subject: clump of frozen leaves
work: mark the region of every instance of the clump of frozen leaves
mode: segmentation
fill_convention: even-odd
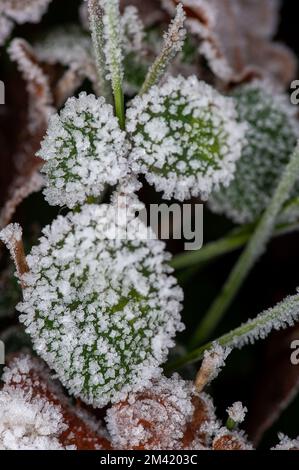
[[[26,450],[39,449],[58,450],[64,448],[57,437],[66,429],[60,407],[49,403],[45,397],[32,396],[31,392],[18,387],[11,386],[11,376],[13,376],[13,380],[19,382],[19,374],[25,371],[28,366],[27,361],[24,359],[17,364],[18,368],[7,369],[4,373],[3,377],[4,385],[0,392],[0,449],[5,450]]]
[[[159,370],[159,365],[164,362],[176,332],[181,330],[180,316],[182,293],[166,264],[169,258],[165,252],[163,243],[155,239],[153,234],[123,206],[105,205],[86,205],[77,213],[71,213],[65,217],[59,217],[50,226],[45,228],[43,237],[27,258],[29,273],[22,276],[24,301],[17,307],[22,313],[20,320],[25,324],[37,351],[57,373],[62,382],[72,394],[95,406],[104,406],[110,401],[116,401],[128,391],[141,389]],[[136,207],[132,203],[133,214]]]
[[[234,90],[234,96],[240,121],[248,123],[246,134],[246,142],[243,148],[241,158],[237,161],[234,179],[228,187],[223,186],[213,194],[209,204],[212,210],[219,213],[224,213],[236,222],[241,223],[248,223],[254,221],[266,208],[273,194],[285,165],[288,163],[290,155],[294,149],[299,135],[299,128],[296,119],[296,108],[290,105],[288,96],[274,90],[270,83],[257,81]]]
[[[186,79],[180,77],[174,78],[170,77],[163,86],[153,86],[147,94],[135,98],[127,112],[127,131],[131,134],[132,148],[129,158],[130,163],[134,172],[144,174],[148,182],[155,185],[156,191],[162,191],[167,199],[174,197],[181,200],[200,195],[205,198],[221,183],[227,186],[233,177],[236,161],[241,155],[245,126],[237,122],[237,115],[234,103],[230,98],[224,97],[206,83],[197,81],[197,77],[193,76]]]
[[[124,132],[120,130],[117,119],[114,115],[112,106],[106,103],[103,97],[97,98],[93,95],[87,95],[83,91],[78,99],[74,98],[69,99],[60,114],[51,117],[47,134],[37,155],[47,162],[43,168],[47,178],[47,186],[44,192],[46,198],[49,203],[55,205],[66,205],[71,208],[78,204],[82,204],[90,197],[99,197],[105,188],[106,184],[115,185],[119,179],[127,174],[127,165],[125,157],[128,149]]]
[[[0,6],[0,45],[2,45],[8,37],[13,29],[14,23],[21,24],[28,22],[31,23],[38,23],[41,19],[44,14],[47,10],[49,5],[52,0],[2,0]]]

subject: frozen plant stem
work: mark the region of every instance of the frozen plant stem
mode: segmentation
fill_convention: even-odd
[[[106,60],[106,67],[108,71],[108,76],[111,81],[114,98],[115,108],[115,113],[118,118],[120,126],[123,130],[125,127],[125,116],[124,103],[123,82],[122,45],[120,17],[119,4],[119,0],[98,0],[103,13],[102,20],[103,21],[104,43],[104,52]]]
[[[214,348],[216,344],[227,348],[241,348],[248,344],[252,344],[259,339],[265,339],[273,329],[277,331],[294,325],[299,318],[299,294],[287,297],[287,298],[272,308],[269,309],[260,314],[255,318],[247,322],[235,329],[213,341],[193,350],[184,356],[166,366],[167,372],[175,370],[187,364],[193,363],[203,359],[205,351],[208,351]]]
[[[157,85],[164,74],[171,61],[175,58],[176,54],[180,52],[184,43],[186,32],[184,28],[185,14],[183,7],[180,3],[177,7],[176,15],[169,28],[168,32],[165,34],[161,52],[151,67],[147,75],[144,83],[140,92],[140,96],[148,92],[152,86]]]
[[[250,239],[254,230],[257,227],[254,225],[249,225],[247,226],[229,233],[228,235],[218,240],[208,243],[199,250],[195,251],[184,252],[173,257],[170,263],[175,270],[180,270],[192,267],[199,267],[210,261],[211,261],[218,257],[229,253],[243,247]],[[278,224],[275,228],[273,235],[275,237],[281,236],[299,230],[299,225],[297,221],[296,223],[290,223]]]
[[[196,330],[191,342],[191,347],[196,346],[208,338],[220,321],[235,297],[244,280],[255,263],[264,251],[268,241],[272,234],[278,214],[279,214],[283,205],[286,201],[298,177],[299,171],[299,142],[297,145],[284,172],[271,201],[267,209],[262,217],[247,246],[241,255],[224,286],[220,294],[216,299]]]
[[[90,27],[95,59],[96,63],[97,73],[99,84],[99,90],[109,103],[111,100],[111,90],[105,76],[106,74],[105,67],[106,69],[105,57],[103,53],[104,45],[104,34],[103,17],[103,13],[99,5],[99,0],[88,0],[88,6]]]

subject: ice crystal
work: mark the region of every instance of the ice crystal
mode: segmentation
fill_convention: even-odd
[[[17,307],[22,313],[20,319],[26,326],[36,350],[56,372],[61,381],[71,393],[94,406],[100,407],[124,397],[127,392],[136,391],[148,384],[150,379],[159,373],[159,365],[165,360],[176,331],[181,330],[180,315],[182,293],[171,273],[167,263],[168,258],[162,242],[149,238],[148,228],[135,218],[135,205],[130,209],[124,205],[83,205],[81,212],[69,214],[65,217],[60,216],[49,226],[44,229],[44,235],[28,257],[29,274],[24,276],[24,301]]]
[[[141,94],[148,92],[151,87],[157,84],[163,76],[168,66],[174,58],[182,49],[186,35],[184,27],[185,14],[182,5],[178,5],[175,18],[171,23],[168,32],[164,36],[164,41],[161,52],[149,71],[144,84],[141,90]]]
[[[226,409],[228,410],[226,410],[230,419],[235,423],[241,423],[244,421],[247,411],[248,411],[246,407],[244,407],[242,403],[238,401],[239,402],[232,403],[234,404]]]
[[[46,398],[38,396],[33,396],[31,388],[24,390],[18,385],[21,381],[21,375],[30,369],[30,365],[27,358],[22,358],[11,368],[6,368],[3,375],[4,385],[0,392],[0,450],[59,450],[65,448],[59,440],[59,436],[66,430],[66,427],[60,407],[49,402]]]
[[[198,81],[196,77],[192,76],[187,79],[170,77],[164,85],[152,87],[148,93],[140,97],[135,98],[127,112],[127,131],[131,134],[133,149],[129,158],[133,171],[144,174],[148,182],[156,187],[156,191],[164,191],[164,197],[169,199],[173,196],[180,200],[199,195],[206,199],[212,190],[218,187],[220,183],[228,185],[233,177],[236,161],[240,157],[243,143],[244,125],[237,123],[237,116],[233,100],[222,96],[207,84]]]
[[[212,195],[210,206],[213,211],[225,214],[237,223],[248,223],[254,221],[263,211],[267,207],[280,178],[281,174],[293,151],[298,137],[298,126],[295,120],[296,108],[290,105],[286,95],[275,92],[268,82],[253,82],[236,90],[234,94],[240,120],[248,122],[248,127],[246,135],[247,142],[244,147],[241,157],[237,163],[235,178],[227,188],[223,187]]]
[[[280,432],[278,436],[280,440],[280,441],[278,445],[273,448],[272,450],[298,450],[299,448],[299,437],[296,439],[291,439],[287,436],[286,436]]]
[[[176,373],[170,378],[160,377],[152,381],[149,387],[135,394],[130,394],[127,400],[114,405],[108,410],[106,419],[113,445],[118,449],[161,450],[188,449],[202,447],[207,444],[206,433],[201,429],[206,422],[214,419],[214,409],[211,400],[204,394],[198,395],[191,382],[182,380]]]
[[[44,193],[48,203],[55,205],[66,205],[71,208],[78,204],[83,204],[89,196],[97,197],[101,195],[106,184],[115,185],[120,178],[125,176],[127,172],[126,155],[128,148],[125,138],[125,134],[120,130],[117,120],[113,114],[113,108],[105,102],[103,97],[97,98],[93,95],[87,95],[83,91],[78,98],[70,98],[61,112],[51,117],[47,134],[42,144],[41,149],[37,154],[47,162],[43,168],[47,181],[47,186]]]
[[[16,23],[21,24],[28,22],[33,23],[38,23],[43,15],[47,11],[48,7],[52,0],[1,0],[0,13],[4,13],[8,17],[14,20]]]

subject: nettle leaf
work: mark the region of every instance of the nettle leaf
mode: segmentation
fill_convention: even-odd
[[[243,124],[237,123],[237,115],[233,100],[222,96],[210,86],[197,80],[195,76],[186,79],[180,76],[176,78],[170,77],[163,86],[153,86],[148,93],[135,98],[127,112],[127,130],[130,134],[133,148],[129,158],[130,163],[134,172],[144,174],[148,182],[154,185],[157,191],[164,191],[164,197],[168,199],[174,197],[180,200],[199,195],[203,198],[207,198],[211,191],[221,183],[228,185],[232,178],[235,170],[235,162],[240,157],[245,129]]]
[[[223,187],[213,195],[210,201],[210,206],[213,211],[225,214],[234,221],[238,223],[251,223],[262,213],[269,203],[284,168],[288,162],[291,154],[295,147],[299,135],[297,123],[295,119],[297,109],[289,104],[289,99],[286,95],[276,92],[269,83],[257,81],[239,88],[234,93],[240,120],[248,122],[248,127],[246,135],[247,143],[244,147],[241,158],[237,163],[237,168],[234,179],[227,189]]]
[[[182,292],[174,278],[168,274],[171,270],[167,263],[169,257],[164,250],[164,243],[154,239],[154,234],[134,216],[136,207],[132,202],[132,214],[125,205],[85,205],[80,212],[69,214],[65,217],[60,216],[49,226],[45,228],[39,245],[33,248],[31,255],[27,257],[29,273],[22,276],[24,301],[17,306],[22,315],[20,319],[26,326],[37,352],[56,372],[61,381],[71,394],[96,407],[102,407],[125,396],[128,391],[136,391],[147,385],[150,379],[160,373],[159,365],[165,361],[169,348],[173,346],[172,337],[183,328],[180,319]]]
[[[83,91],[78,98],[70,98],[61,112],[51,117],[47,134],[38,153],[39,157],[46,161],[42,171],[46,174],[47,186],[44,192],[47,201],[53,205],[66,205],[71,208],[86,201],[90,197],[99,197],[102,193],[106,184],[115,185],[119,179],[127,174],[127,167],[126,156],[128,149],[124,132],[120,130],[117,120],[114,116],[112,106],[106,103],[104,98],[97,98],[93,95],[88,95]]]

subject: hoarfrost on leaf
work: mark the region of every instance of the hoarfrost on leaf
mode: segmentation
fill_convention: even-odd
[[[299,437],[296,439],[291,439],[287,436],[281,433],[280,432],[278,436],[280,441],[272,450],[276,450],[274,451],[281,450],[283,451],[288,450],[298,450],[299,448]]]
[[[228,187],[222,187],[211,196],[210,203],[210,208],[217,213],[223,213],[237,223],[249,223],[255,221],[268,205],[280,178],[281,174],[295,147],[299,132],[299,127],[296,121],[296,107],[290,105],[289,99],[285,94],[277,92],[269,82],[254,81],[237,89],[234,93],[240,121],[246,121],[248,125],[246,136],[247,141],[243,149],[242,155],[236,165],[236,171],[234,179]]]
[[[187,79],[180,77],[175,78],[171,77],[161,86],[153,86],[147,94],[134,98],[127,112],[127,131],[131,134],[132,148],[129,158],[130,163],[134,172],[144,174],[148,182],[154,185],[157,191],[164,191],[164,197],[168,199],[174,197],[180,200],[184,200],[192,196],[208,197],[212,190],[218,188],[220,183],[228,185],[233,177],[236,163],[241,153],[246,126],[237,122],[237,115],[234,102],[231,98],[224,97],[206,83],[199,81],[194,75]]]
[[[125,177],[128,171],[126,157],[128,150],[128,145],[125,139],[125,133],[120,130],[117,119],[113,116],[113,107],[107,104],[103,97],[97,98],[93,95],[88,95],[83,91],[78,98],[70,98],[61,112],[51,117],[47,134],[37,155],[46,161],[42,171],[46,176],[47,185],[44,193],[48,202],[53,205],[66,205],[71,208],[86,201],[88,197],[99,197],[107,184],[115,185],[121,177]]]
[[[167,263],[169,257],[165,252],[163,243],[149,236],[149,229],[135,218],[135,205],[130,210],[127,206],[104,205],[83,205],[81,212],[69,214],[65,217],[60,216],[49,226],[44,229],[44,235],[28,257],[29,272],[24,278],[23,302],[17,306],[22,315],[20,319],[26,326],[37,352],[56,372],[61,381],[72,394],[95,407],[101,407],[125,397],[127,392],[136,391],[146,386],[159,372],[159,365],[165,361],[169,348],[173,346],[173,336],[182,329],[180,316],[182,293],[175,280]]]

